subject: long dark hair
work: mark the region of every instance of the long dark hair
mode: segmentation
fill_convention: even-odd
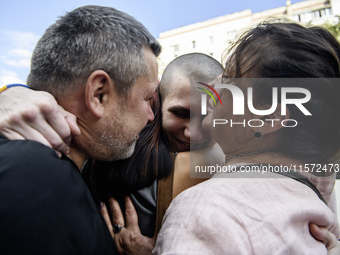
[[[83,171],[83,177],[90,189],[95,200],[97,201],[106,201],[111,196],[119,199],[126,195],[150,185],[157,179],[161,179],[166,177],[171,173],[173,163],[167,139],[161,127],[162,119],[161,121],[160,101],[158,96],[158,100],[155,100],[153,108],[155,117],[153,122],[149,123],[142,131],[139,136],[133,155],[127,159],[109,162],[96,160],[89,160],[86,165]]]

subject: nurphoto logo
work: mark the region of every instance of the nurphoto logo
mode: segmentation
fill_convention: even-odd
[[[206,94],[201,94],[201,115],[207,115],[207,94],[208,94],[213,101],[216,108],[217,104],[216,97],[222,106],[222,100],[216,89],[228,89],[231,93],[233,102],[232,107],[233,115],[245,115],[245,101],[246,99],[248,110],[252,113],[261,116],[267,116],[273,113],[277,110],[279,104],[281,108],[280,114],[285,117],[287,113],[287,105],[295,105],[305,116],[312,115],[304,105],[306,103],[311,99],[311,94],[308,89],[299,87],[283,87],[279,88],[274,86],[272,88],[272,103],[270,109],[260,110],[255,108],[253,101],[253,87],[248,87],[247,90],[246,97],[240,88],[231,84],[215,84],[214,87],[201,82],[196,82],[206,87],[207,88],[196,87],[199,89],[207,93]],[[280,121],[279,119],[251,119],[247,121],[245,120],[236,122],[231,119],[230,120],[224,119],[213,119],[213,126],[220,125],[230,124],[231,126],[236,125],[241,125],[246,126],[246,124],[251,127],[260,127],[264,125],[264,121],[271,122],[273,127],[275,121]],[[283,127],[295,127],[299,123],[293,119],[285,119],[280,122]],[[278,104],[279,94],[281,99]],[[295,95],[292,97],[288,96],[290,95]],[[299,94],[299,98],[295,97]]]

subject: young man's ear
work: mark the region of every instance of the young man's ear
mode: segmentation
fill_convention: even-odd
[[[105,71],[97,70],[92,73],[87,80],[86,84],[85,95],[85,100],[87,108],[99,119],[104,113],[104,108],[106,103],[108,99],[108,95],[112,90],[113,86],[113,82],[109,75]]]
[[[263,135],[273,133],[278,130],[282,128],[282,121],[286,119],[289,119],[290,115],[290,112],[288,107],[286,107],[286,113],[285,115],[281,115],[281,104],[278,104],[276,110],[272,113],[268,115],[258,116],[253,118],[260,119],[261,119],[264,123],[262,127],[255,128],[254,126],[255,131],[260,131]]]

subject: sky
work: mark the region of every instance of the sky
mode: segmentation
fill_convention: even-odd
[[[1,0],[0,7],[0,87],[7,84],[18,82],[24,83],[29,72],[31,55],[38,40],[43,34],[47,27],[55,22],[58,17],[80,6],[89,5],[96,5],[109,6],[128,13],[144,24],[149,31],[157,38],[161,32],[213,18],[249,9],[254,13],[286,5],[286,0],[208,0],[204,1],[198,0],[118,0],[59,0],[55,1],[39,0]],[[291,0],[292,4],[303,0]]]

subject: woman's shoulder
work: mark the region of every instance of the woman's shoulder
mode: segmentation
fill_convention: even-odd
[[[222,150],[218,144],[215,144],[215,145],[203,148],[198,150],[194,150],[190,151],[177,153],[175,161],[175,163],[177,162],[185,164],[191,163],[193,165],[206,165],[221,164],[224,160],[224,154]]]
[[[212,176],[206,174],[198,176],[193,176],[192,173],[194,173],[196,166],[206,166],[220,164],[223,160],[224,156],[222,155],[222,151],[217,144],[215,146],[193,151],[187,152],[182,152],[178,153],[175,159],[174,165],[173,198],[174,198],[183,191],[204,181],[210,178]]]

